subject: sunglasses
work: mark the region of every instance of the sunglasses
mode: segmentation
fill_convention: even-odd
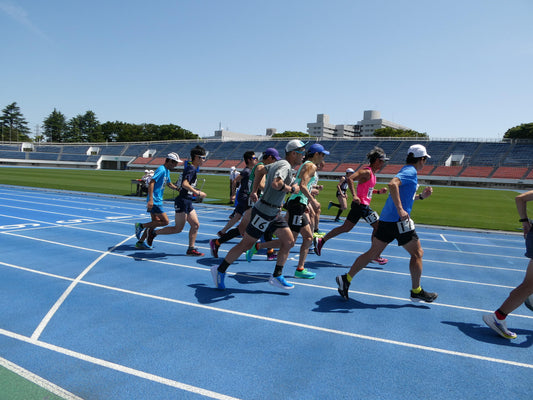
[[[305,153],[305,151],[301,151],[295,150],[293,151],[296,152],[298,154],[304,155]]]
[[[204,162],[206,160],[206,156],[200,156],[200,157]]]

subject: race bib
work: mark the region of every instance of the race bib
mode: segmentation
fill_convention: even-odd
[[[377,212],[375,211],[373,211],[373,212],[366,216],[364,219],[368,224],[372,224],[379,220],[379,216]]]
[[[256,214],[254,218],[252,219],[251,224],[252,226],[262,232],[265,232],[269,225],[270,221],[263,218],[259,215]]]
[[[415,229],[415,225],[413,221],[410,218],[405,220],[397,222],[397,226],[400,234],[401,234],[412,231]]]
[[[303,216],[304,215],[294,215],[292,221],[292,225],[295,226],[302,226]]]

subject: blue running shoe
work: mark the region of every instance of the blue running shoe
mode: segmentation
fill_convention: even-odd
[[[329,210],[333,205],[334,204],[330,201],[329,201],[327,209]]]
[[[251,262],[254,254],[256,254],[258,250],[257,249],[255,244],[254,244],[251,249],[249,249],[246,253],[246,260],[249,262]]]
[[[221,289],[225,289],[225,285],[224,281],[225,277],[226,274],[218,271],[218,266],[215,265],[211,267],[211,274],[216,288]]]
[[[281,275],[276,277],[272,276],[270,277],[269,282],[272,285],[279,288],[289,290],[294,288],[294,285],[287,282],[283,275]]]
[[[135,235],[138,240],[140,240],[143,231],[143,227],[141,223],[135,223]]]
[[[138,241],[135,246],[138,249],[148,250],[152,250],[152,247],[147,245],[146,243],[139,241]]]

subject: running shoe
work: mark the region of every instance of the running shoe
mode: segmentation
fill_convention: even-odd
[[[388,259],[381,257],[379,257],[371,261],[371,263],[376,263],[380,265],[383,265],[387,263],[388,261]]]
[[[267,252],[267,260],[270,261],[276,261],[277,259],[277,254],[273,251],[271,252]]]
[[[533,294],[527,297],[524,303],[524,305],[532,311],[533,311]]]
[[[314,279],[316,275],[316,273],[310,272],[306,269],[304,268],[303,270],[299,270],[297,269],[294,274],[295,278],[310,279]]]
[[[334,222],[341,222],[341,219],[340,218],[336,218],[335,217]]]
[[[199,257],[204,256],[204,253],[199,252],[196,248],[189,248],[186,253],[186,255],[191,256],[197,256]]]
[[[140,240],[143,231],[143,227],[141,223],[135,223],[135,235],[138,240]]]
[[[149,228],[148,231],[147,235],[147,239],[146,241],[148,245],[152,247],[153,241],[156,236],[154,228]]]
[[[332,201],[329,201],[327,209],[329,210],[333,205]]]
[[[294,288],[294,285],[286,281],[283,275],[282,275],[275,277],[271,275],[269,282],[272,285],[279,288],[289,290]]]
[[[221,289],[225,289],[225,285],[224,281],[225,277],[226,274],[218,271],[218,266],[214,265],[210,269],[214,284],[216,288]]]
[[[249,262],[251,262],[254,254],[256,254],[258,250],[257,249],[255,244],[254,244],[251,249],[249,249],[246,253],[246,260]]]
[[[324,237],[326,233],[321,231],[317,231],[313,233],[313,238],[320,238]]]
[[[212,257],[217,258],[218,258],[218,250],[220,246],[216,244],[216,239],[211,239],[209,242],[211,253]]]
[[[135,246],[137,249],[150,250],[153,248],[144,243],[145,242],[138,241]]]
[[[347,279],[347,275],[343,274],[336,277],[336,281],[338,285],[338,291],[341,296],[346,300],[348,300],[349,299],[348,292],[350,284]]]
[[[498,320],[494,313],[492,313],[483,315],[483,320],[490,328],[501,336],[507,339],[515,339],[517,336],[517,334],[508,330],[505,320]]]
[[[314,245],[315,254],[319,256],[321,256],[321,250],[325,242],[323,238],[317,238],[314,242],[315,247]]]
[[[438,296],[438,294],[437,293],[427,292],[422,289],[418,294],[413,293],[411,289],[410,294],[411,301],[416,302],[422,301],[427,302],[429,303],[434,301]]]

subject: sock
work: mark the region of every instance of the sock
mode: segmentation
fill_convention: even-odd
[[[217,272],[225,273],[227,270],[230,264],[224,259],[220,265],[219,266],[217,270],[219,271]]]
[[[419,287],[415,289],[411,289],[411,291],[415,294],[419,294],[421,292],[422,288],[419,286]]]
[[[279,266],[281,265],[276,265],[275,268],[273,275],[275,277],[281,276],[282,275],[283,265]]]
[[[349,283],[351,283],[351,282],[353,278],[348,272],[346,275],[346,277]]]
[[[507,316],[509,314],[503,313],[499,308],[496,312],[495,310],[495,314],[498,320],[504,320]]]
[[[337,213],[336,219],[339,219],[343,211],[343,210],[339,208],[339,209]]]
[[[218,239],[219,243],[219,245],[228,241],[240,235],[238,228],[233,228],[224,234]]]

